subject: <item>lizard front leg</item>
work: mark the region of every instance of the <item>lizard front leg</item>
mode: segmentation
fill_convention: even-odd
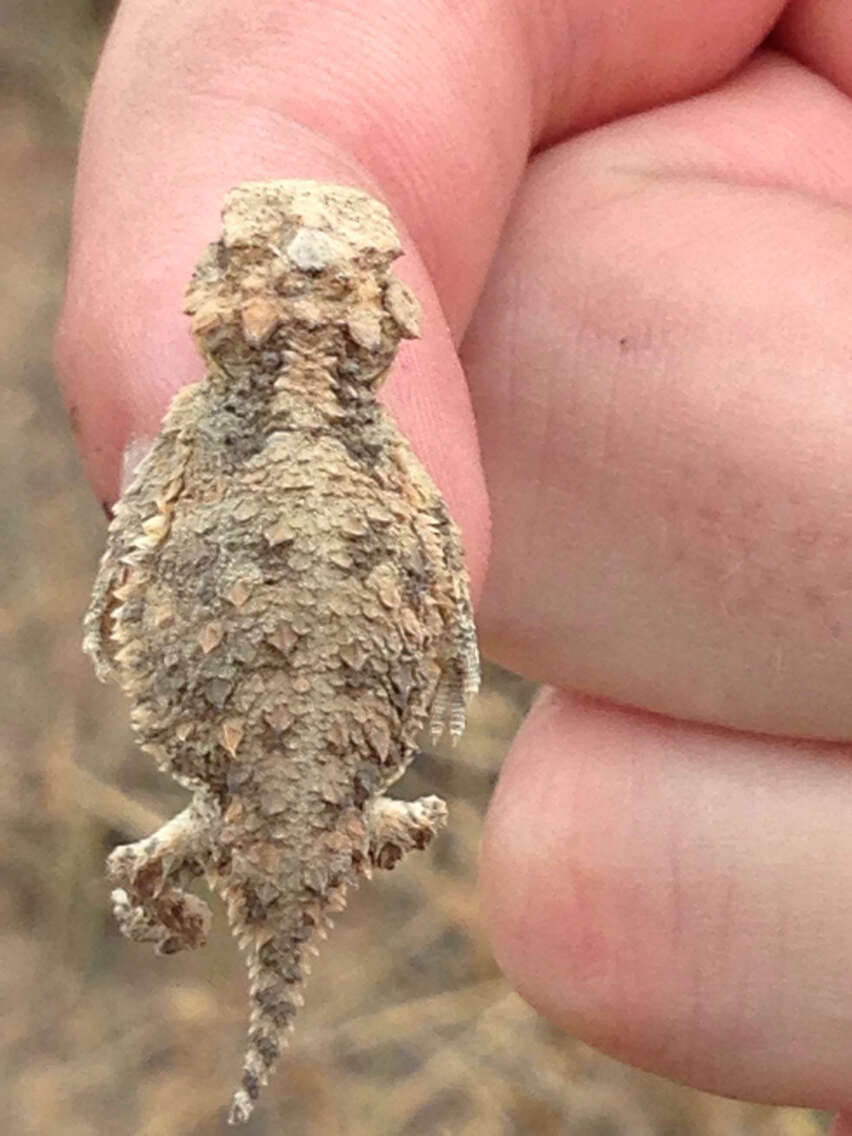
[[[372,801],[366,811],[368,830],[368,854],[371,865],[391,870],[408,850],[425,848],[447,820],[447,807],[444,801],[436,796],[427,796],[408,802],[381,796]]]
[[[480,687],[480,665],[467,576],[463,561],[459,533],[444,502],[432,492],[433,502],[414,519],[424,559],[437,575],[433,593],[444,628],[435,650],[435,660],[439,666],[440,674],[429,709],[429,727],[434,742],[448,729],[452,741],[456,742],[464,730],[467,705]]]
[[[116,886],[112,893],[113,908],[122,933],[133,940],[152,943],[156,954],[167,954],[204,945],[211,923],[211,911],[206,903],[185,889],[205,872],[216,827],[209,808],[194,800],[189,806],[149,837],[132,844],[116,847],[107,859],[108,876]]]

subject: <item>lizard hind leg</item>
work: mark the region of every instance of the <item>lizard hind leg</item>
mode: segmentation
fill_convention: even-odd
[[[169,954],[203,945],[206,941],[211,919],[210,909],[204,901],[185,889],[198,877],[204,874],[208,859],[212,828],[211,819],[196,800],[150,836],[135,843],[116,847],[107,860],[108,877],[116,886],[112,893],[113,909],[122,933],[133,940],[152,943],[157,954]]]
[[[372,800],[366,811],[369,837],[368,855],[371,863],[379,868],[392,869],[407,851],[425,848],[447,820],[447,808],[445,802],[436,796],[428,796],[409,802],[380,796]]]

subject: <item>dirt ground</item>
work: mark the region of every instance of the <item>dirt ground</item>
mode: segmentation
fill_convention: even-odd
[[[80,622],[106,523],[83,478],[51,369],[51,333],[60,304],[78,126],[109,5],[91,0],[0,0],[0,423],[0,648],[4,677],[0,690],[0,1092],[5,1129],[14,1136],[207,1136],[225,1131],[224,1109],[239,1072],[247,1013],[243,967],[219,919],[212,943],[197,955],[158,959],[118,936],[108,910],[103,858],[112,845],[149,833],[182,799],[132,746],[121,697],[97,684],[79,646]],[[425,759],[403,787],[411,793],[437,791],[451,803],[452,827],[433,849],[356,895],[318,965],[293,1047],[246,1132],[295,1136],[510,1136],[527,1133],[584,1136],[812,1136],[825,1130],[826,1119],[806,1112],[757,1108],[719,1100],[625,1068],[550,1028],[509,989],[492,961],[477,909],[476,862],[482,818],[502,757],[533,692],[528,683],[492,668],[459,752],[439,751]]]

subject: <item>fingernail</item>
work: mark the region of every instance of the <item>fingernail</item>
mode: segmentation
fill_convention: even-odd
[[[123,452],[120,492],[123,494],[132,482],[140,464],[150,451],[155,439],[143,436],[132,439]]]

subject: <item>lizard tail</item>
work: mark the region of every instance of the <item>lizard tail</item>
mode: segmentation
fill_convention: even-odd
[[[249,976],[250,1021],[241,1082],[234,1095],[228,1121],[232,1126],[247,1121],[261,1092],[287,1044],[297,1014],[304,1002],[302,990],[310,971],[310,958],[319,952],[310,940],[315,936],[324,937],[333,924],[327,911],[343,909],[345,888],[341,887],[325,898],[321,908],[302,911],[296,926],[291,922],[273,929],[268,923],[257,931],[246,931],[242,919],[231,920],[245,954]]]
[[[310,970],[310,956],[317,953],[313,937],[325,938],[334,914],[344,909],[347,891],[363,877],[370,877],[373,868],[391,869],[406,852],[425,847],[446,820],[446,804],[434,796],[406,802],[378,796],[356,818],[327,837],[321,866],[282,869],[269,847],[232,856],[230,876],[217,882],[228,909],[228,919],[247,958],[251,1015],[241,1083],[234,1096],[228,1122],[245,1123],[280,1056],[303,1001],[302,989]],[[281,882],[301,875],[301,889],[296,895]]]

